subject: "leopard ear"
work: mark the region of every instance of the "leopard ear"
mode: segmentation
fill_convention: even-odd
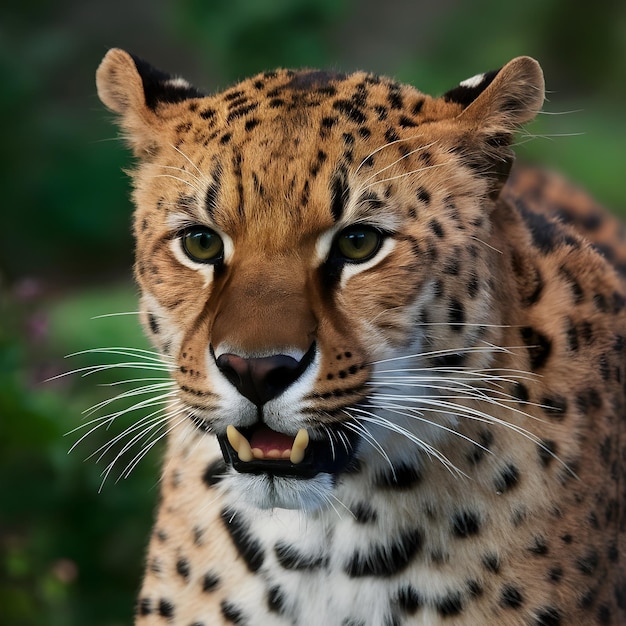
[[[515,157],[510,147],[515,133],[522,124],[532,120],[542,107],[545,92],[543,74],[538,62],[529,57],[517,57],[500,69],[470,78],[443,96],[446,101],[461,104],[464,108],[457,118],[462,134],[461,142],[463,155],[468,163],[487,175],[490,181],[490,195],[495,197],[506,180]]]
[[[175,78],[154,68],[144,61],[120,49],[111,49],[105,56],[96,72],[96,85],[100,100],[111,110],[120,116],[120,124],[125,133],[127,140],[137,156],[145,156],[153,151],[155,144],[155,133],[162,121],[159,114],[163,106],[204,95],[181,78]]]

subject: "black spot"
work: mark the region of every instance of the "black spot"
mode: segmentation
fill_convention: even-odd
[[[512,385],[512,395],[516,398],[522,403],[528,402],[529,397],[529,393],[527,387],[522,383],[517,382]]]
[[[275,546],[274,550],[277,560],[282,567],[289,570],[304,571],[312,571],[325,568],[328,564],[328,557],[324,555],[304,555],[298,551],[295,547],[279,541]]]
[[[549,550],[548,544],[544,536],[538,535],[533,538],[533,542],[531,544],[528,548],[528,551],[535,555],[540,556],[544,556],[548,554]]]
[[[460,511],[453,516],[452,521],[452,531],[455,536],[461,538],[466,538],[478,534],[480,530],[480,521],[478,516],[476,513],[469,511]]]
[[[476,274],[471,274],[467,283],[467,293],[470,298],[475,298],[478,293],[480,289],[480,285],[479,280]]]
[[[555,395],[553,396],[546,396],[541,399],[542,408],[545,414],[552,419],[558,421],[563,419],[567,411],[567,399],[561,396]]]
[[[451,299],[449,304],[448,313],[448,320],[451,325],[454,332],[460,333],[463,329],[462,325],[464,324],[466,318],[465,313],[465,309],[463,305],[459,300]]]
[[[207,572],[202,579],[202,591],[208,593],[214,591],[220,584],[220,578],[215,574],[211,572]]]
[[[460,271],[460,261],[457,255],[453,257],[448,259],[445,264],[443,268],[443,272],[448,275],[457,276]]]
[[[421,202],[427,205],[429,205],[431,201],[431,194],[423,187],[419,187],[416,193],[417,199]]]
[[[559,243],[563,241],[562,231],[558,223],[547,219],[544,215],[532,212],[519,201],[517,207],[529,230],[534,244],[541,252],[545,254],[553,250]]]
[[[561,614],[556,608],[552,607],[547,607],[539,609],[535,622],[535,626],[560,626],[561,622]]]
[[[225,145],[229,143],[232,137],[232,134],[229,132],[225,133],[224,133],[220,139],[220,144]]]
[[[214,118],[216,114],[216,110],[211,108],[207,108],[207,109],[202,110],[199,114],[202,119],[209,120]]]
[[[148,316],[148,320],[150,329],[153,334],[159,334],[160,330],[156,317],[154,314],[150,313]]]
[[[165,617],[169,619],[174,618],[174,605],[171,601],[164,599],[160,599],[158,606],[158,613],[161,617]]]
[[[573,272],[564,265],[559,268],[559,272],[569,286],[575,304],[580,304],[585,298],[585,293]]]
[[[439,614],[443,617],[458,615],[463,609],[463,605],[461,595],[457,592],[450,592],[449,594],[441,598],[435,599],[435,606]]]
[[[591,411],[599,410],[602,406],[602,398],[596,389],[592,388],[588,388],[579,392],[576,397],[576,405],[579,411],[584,415]]]
[[[478,581],[474,580],[468,580],[467,585],[468,591],[471,596],[475,598],[480,597],[484,591],[482,585]]]
[[[578,570],[585,575],[592,576],[596,570],[599,562],[599,558],[597,552],[592,548],[588,553],[583,556],[578,557],[575,561],[575,564]]]
[[[553,566],[548,571],[548,580],[553,583],[558,583],[562,580],[563,576],[563,571],[562,567],[558,566]]]
[[[245,121],[245,130],[248,132],[252,130],[257,126],[260,124],[260,120],[256,118],[252,118]]]
[[[363,124],[367,119],[363,110],[355,105],[353,101],[341,99],[334,102],[333,107],[334,108],[343,114],[350,120],[359,124]]]
[[[403,464],[393,468],[376,477],[376,486],[381,488],[408,489],[414,487],[421,479],[421,473],[417,467]]]
[[[209,464],[206,468],[203,474],[202,479],[207,487],[212,487],[221,481],[225,475],[227,471],[226,465],[223,460],[218,458]]]
[[[519,471],[516,466],[509,464],[503,468],[495,480],[495,485],[496,491],[503,493],[509,491],[519,483]]]
[[[258,106],[258,103],[250,103],[248,104],[242,104],[242,105],[232,109],[229,113],[227,117],[227,122],[230,122],[240,117],[242,117],[259,107]]]
[[[141,598],[138,602],[136,608],[136,613],[141,616],[146,616],[152,614],[152,603],[150,598]]]
[[[356,522],[360,524],[366,524],[373,523],[377,521],[378,517],[376,510],[372,508],[368,503],[360,502],[350,509],[354,517]]]
[[[223,600],[220,605],[221,612],[224,618],[229,621],[239,626],[243,626],[246,622],[242,610],[226,600]]]
[[[380,577],[390,577],[404,570],[421,548],[423,539],[421,531],[417,529],[411,529],[402,533],[394,542],[389,545],[384,544],[371,546],[366,553],[356,552],[345,566],[346,573],[353,578],[369,576]]]
[[[399,136],[394,129],[390,128],[385,132],[385,138],[388,143],[396,142],[399,141],[400,137]]]
[[[190,565],[188,559],[180,557],[177,561],[176,566],[176,570],[179,576],[181,576],[186,582],[189,578],[190,574]]]
[[[611,610],[609,606],[605,604],[603,604],[598,607],[597,614],[598,619],[599,623],[603,625],[607,625],[611,624]]]
[[[399,589],[395,597],[394,602],[400,610],[407,614],[412,615],[422,606],[423,601],[420,595],[414,587],[407,585]]]
[[[320,136],[323,138],[327,137],[331,129],[337,124],[339,118],[333,117],[325,117],[321,119],[320,128]]]
[[[537,444],[537,448],[540,462],[543,467],[548,467],[555,457],[557,453],[557,444],[552,440],[543,440]]]
[[[476,443],[479,445],[474,445],[467,456],[468,461],[473,465],[476,465],[481,462],[493,443],[494,439],[493,433],[489,430],[481,430],[479,434],[479,439]]]
[[[500,561],[498,555],[494,553],[488,553],[483,556],[482,561],[483,566],[490,572],[496,574],[499,572],[500,566]]]
[[[412,115],[416,115],[420,114],[425,100],[423,98],[421,99],[416,101],[411,108]]]
[[[521,337],[528,350],[531,368],[535,370],[539,369],[545,365],[550,355],[552,348],[552,343],[546,336],[531,327],[525,327],[521,329]]]
[[[331,189],[331,213],[334,221],[336,222],[340,220],[343,214],[349,199],[349,189],[344,171],[339,171],[333,179]]]
[[[601,374],[601,376],[604,381],[608,381],[610,377],[610,368],[608,360],[606,354],[601,354],[598,360],[598,368]]]
[[[428,223],[429,227],[435,235],[439,238],[443,238],[444,236],[444,231],[442,226],[438,220],[434,219],[433,219]]]
[[[284,595],[282,591],[279,586],[274,586],[269,589],[267,593],[267,603],[269,611],[275,613],[281,614],[284,613],[285,607],[285,599]]]
[[[520,290],[521,306],[527,308],[537,303],[541,298],[544,288],[544,282],[541,274],[538,268],[534,266],[528,266],[528,259],[518,259],[516,254],[513,258],[514,269],[520,277]],[[517,269],[515,265],[516,261],[521,263],[521,268]]]
[[[516,609],[520,607],[523,603],[524,599],[522,594],[519,589],[512,585],[506,585],[501,589],[500,603],[503,607]]]
[[[409,128],[418,126],[418,124],[414,119],[410,118],[405,115],[401,115],[398,122],[401,127],[405,128]]]
[[[245,522],[242,518],[242,514],[233,510],[227,508],[222,511],[221,518],[223,523],[239,553],[246,563],[251,572],[255,572],[261,567],[264,561],[264,553],[260,543],[248,532]]]

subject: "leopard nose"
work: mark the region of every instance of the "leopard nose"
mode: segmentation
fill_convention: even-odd
[[[215,359],[218,368],[231,384],[245,397],[258,406],[262,405],[278,396],[300,377],[312,361],[314,353],[314,346],[312,346],[300,360],[286,354],[278,354],[266,357],[246,358],[235,354],[227,353],[222,354]]]

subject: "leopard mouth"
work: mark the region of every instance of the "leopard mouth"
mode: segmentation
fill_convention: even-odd
[[[238,430],[233,425],[229,425],[225,435],[217,435],[225,462],[241,473],[261,474],[306,479],[312,478],[320,473],[338,474],[347,470],[353,465],[356,451],[356,438],[353,433],[344,432],[339,438],[341,444],[328,440],[316,440],[310,437],[307,430],[300,429],[295,437],[275,431],[264,425],[260,424],[247,428]]]

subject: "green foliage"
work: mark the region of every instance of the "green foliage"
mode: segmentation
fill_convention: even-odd
[[[247,0],[215,0],[209,3],[202,0],[184,0],[176,5],[175,19],[181,33],[195,41],[200,51],[205,50],[213,65],[227,70],[227,78],[240,78],[271,68],[282,66],[323,66],[333,62],[328,36],[332,26],[345,11],[346,0],[266,0],[262,2],[251,2]]]
[[[589,11],[564,0],[530,0],[514,3],[480,0],[470,3],[434,3],[423,0],[354,1],[344,0],[127,0],[122,3],[29,0],[4,7],[0,31],[0,114],[3,124],[0,170],[3,184],[0,244],[0,623],[15,626],[110,626],[129,624],[158,486],[158,452],[141,461],[126,481],[114,483],[134,453],[125,454],[101,490],[101,473],[113,457],[84,459],[138,421],[141,414],[123,415],[107,429],[97,429],[69,455],[68,451],[85,430],[66,435],[81,424],[81,412],[124,388],[98,386],[129,375],[120,369],[84,378],[77,374],[44,384],[40,381],[70,369],[108,362],[103,354],[62,359],[65,354],[105,346],[146,347],[134,315],[92,320],[96,315],[137,310],[135,290],[127,285],[132,261],[131,212],[128,178],[120,171],[132,161],[95,94],[93,71],[108,46],[124,46],[167,70],[187,75],[202,88],[216,90],[241,77],[276,66],[374,70],[410,82],[430,93],[441,93],[469,75],[497,67],[520,53],[537,57],[545,69],[549,93],[546,111],[563,115],[543,115],[518,139],[521,157],[565,171],[614,209],[626,208],[623,180],[625,133],[623,113],[626,96],[623,61],[626,56],[626,4],[618,0],[597,0]],[[114,407],[122,411],[131,401],[119,400]]]

